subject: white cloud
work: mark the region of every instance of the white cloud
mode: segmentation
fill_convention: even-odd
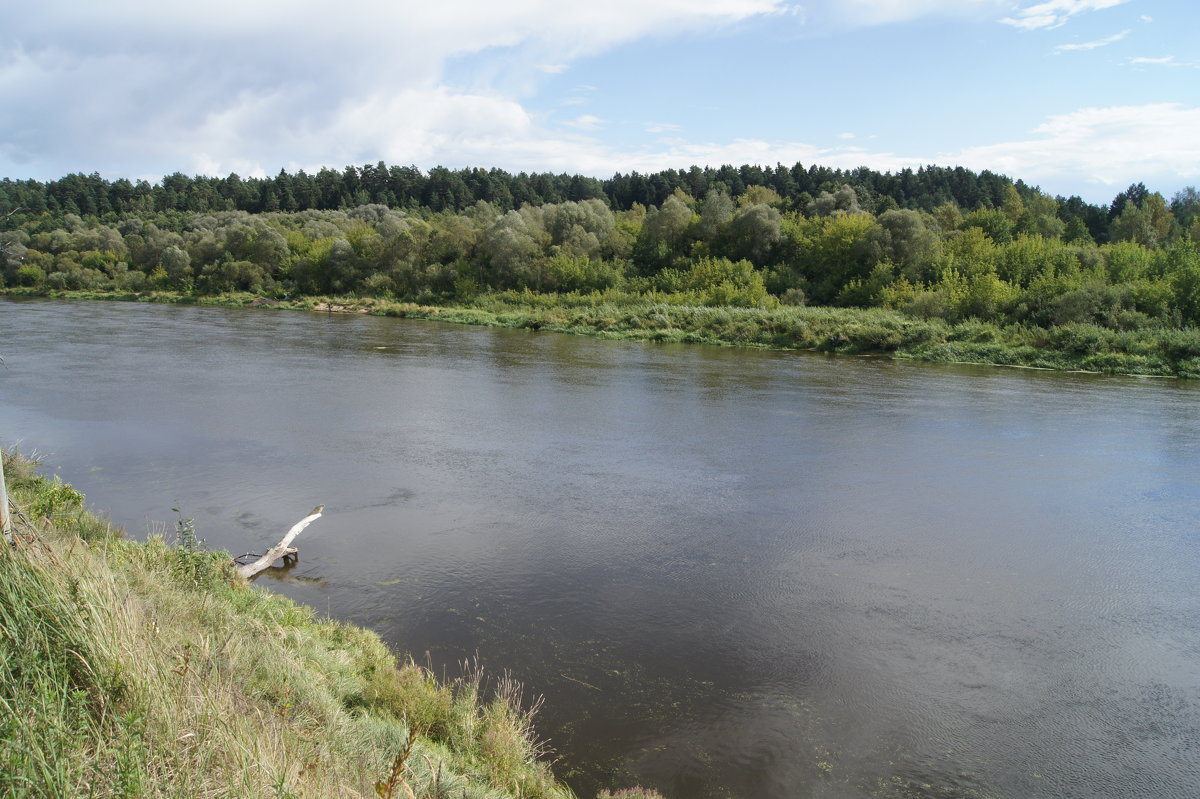
[[[1062,26],[1072,17],[1080,13],[1105,9],[1123,4],[1129,0],[1048,0],[1044,2],[1018,9],[1014,16],[1001,19],[1002,22],[1024,30],[1052,29]]]
[[[274,171],[282,162],[340,164],[392,158],[405,163],[439,155],[434,143],[495,141],[497,129],[512,135],[532,122],[512,97],[483,79],[478,86],[451,88],[444,81],[445,67],[461,56],[490,57],[527,82],[569,65],[574,59],[649,35],[670,35],[718,26],[787,9],[782,0],[612,0],[603,4],[562,3],[557,0],[449,0],[435,4],[344,0],[335,14],[320,0],[212,0],[204,4],[114,0],[102,4],[43,0],[6,19],[0,50],[0,104],[22,112],[0,115],[0,174],[54,177],[71,170],[117,174],[258,165]],[[490,163],[495,159],[481,152],[479,162]]]
[[[953,163],[977,169],[989,169],[1034,182],[1055,183],[1083,182],[1108,186],[1155,179],[1173,182],[1192,181],[1200,177],[1200,140],[1194,134],[1200,127],[1200,108],[1190,108],[1178,103],[1159,103],[1137,106],[1118,106],[1103,108],[1086,108],[1053,117],[1032,131],[1039,136],[1030,139],[969,148],[937,155],[932,162],[947,164]]]
[[[660,142],[658,148],[621,152],[592,141],[570,143],[582,157],[579,168],[601,177],[616,171],[649,171],[690,166],[753,163],[765,165],[803,163],[848,168],[865,166],[886,172],[932,164],[998,172],[1065,194],[1082,194],[1092,201],[1106,200],[1112,188],[1143,180],[1149,184],[1180,185],[1200,180],[1200,142],[1193,133],[1200,128],[1200,110],[1174,102],[1148,105],[1082,109],[1051,117],[1033,130],[1027,139],[964,148],[948,152],[903,154],[851,146],[824,148],[801,142],[738,139],[728,142],[691,142],[681,139]],[[549,151],[555,145],[542,145]]]
[[[1128,29],[1119,33],[1097,40],[1081,43],[1074,43],[1059,45],[1055,47],[1055,51],[1085,51],[1100,48],[1121,40],[1125,38],[1132,31]]]
[[[248,44],[256,48],[278,46],[297,55],[296,45],[321,43],[323,47],[302,52],[305,60],[328,61],[331,54],[343,55],[369,52],[402,56],[405,49],[416,48],[415,57],[476,52],[488,47],[514,46],[538,40],[568,54],[591,52],[653,32],[735,20],[785,9],[781,0],[612,0],[604,4],[561,3],[548,0],[508,0],[502,4],[485,0],[447,0],[437,3],[405,3],[382,0],[342,0],[335,15],[322,0],[211,0],[205,3],[159,3],[148,0],[111,0],[102,4],[81,4],[73,0],[44,0],[5,22],[11,37],[52,36],[60,40],[74,39],[95,49],[103,40],[172,50],[179,45],[199,41]]]
[[[905,22],[928,16],[938,16],[968,18],[980,18],[1010,4],[1002,0],[828,0],[824,11],[842,24],[858,26],[871,26]]]
[[[563,72],[569,68],[569,64],[543,64],[538,67],[542,72],[549,74],[557,74]]]
[[[838,139],[848,140],[857,138],[855,133],[849,132],[844,132],[838,135]]]
[[[681,140],[662,142],[659,148],[620,152],[603,150],[594,153],[595,174],[604,175],[633,170],[649,172],[670,168],[685,168],[692,165],[707,166],[754,164],[769,166],[781,163],[789,166],[798,162],[848,168],[866,165],[886,171],[921,165],[918,160],[898,157],[890,153],[869,153],[859,148],[824,148],[801,142],[777,142],[748,138],[741,138],[726,142],[692,142]]]
[[[574,86],[571,90],[571,95],[561,101],[561,105],[581,105],[587,103],[595,91],[597,91],[597,86],[585,85]]]
[[[804,18],[811,16],[819,23],[826,20],[848,27],[865,27],[902,23],[928,17],[939,17],[981,21],[995,20],[998,14],[1009,14],[999,20],[1003,23],[1027,30],[1056,28],[1066,23],[1068,19],[1081,13],[1109,8],[1130,0],[1049,0],[1029,5],[1027,0],[902,0],[813,0]]]
[[[257,101],[214,115],[174,146],[180,150],[195,154],[186,170],[218,175],[234,171],[245,174],[265,169],[270,173],[282,167],[308,169],[378,161],[402,164],[492,165],[496,156],[535,148],[543,132],[521,105],[499,95],[456,93],[442,88],[405,90],[384,96],[374,95],[348,99],[329,108],[329,118],[279,131],[280,140],[264,144],[259,133],[272,116],[272,106]],[[279,154],[286,154],[286,163],[279,163]]]
[[[804,5],[796,4],[792,4],[786,8],[786,14],[795,18],[801,26],[808,23],[808,10]]]
[[[938,153],[897,154],[873,139],[841,134],[835,147],[748,137],[714,141],[671,138],[640,147],[607,145],[597,134],[605,120],[587,113],[559,125],[530,113],[516,95],[483,81],[469,87],[447,85],[444,68],[457,57],[495,54],[507,66],[536,78],[586,55],[644,36],[717,26],[789,8],[780,0],[615,0],[603,6],[537,0],[419,5],[346,0],[336,16],[315,0],[215,0],[203,5],[154,5],[126,0],[97,4],[45,0],[8,20],[0,49],[0,104],[20,112],[0,115],[0,175],[54,177],[73,171],[156,178],[170,171],[250,175],[369,162],[575,172],[597,175],[698,165],[800,163],[893,170],[933,163],[999,171],[1034,182],[1108,185],[1165,176],[1195,182],[1200,156],[1193,132],[1200,129],[1200,110],[1172,104],[1083,109],[1051,118],[1023,139]],[[845,0],[844,7],[859,14],[858,24],[880,24],[924,15],[993,12],[1001,0]],[[1078,13],[1117,4],[1120,0],[1058,0],[1025,8],[1054,19],[1017,27],[1051,27]],[[650,134],[680,134],[679,125],[651,121],[644,126]],[[574,86],[562,103],[584,102],[597,87]],[[1134,64],[1171,64],[1169,59],[1131,59]]]
[[[1162,65],[1171,64],[1174,60],[1174,56],[1166,56],[1164,57],[1155,58],[1149,57],[1135,57],[1130,59],[1130,64],[1153,64]]]
[[[563,123],[569,126],[582,130],[596,130],[606,121],[594,115],[588,114],[580,116],[573,120]]]

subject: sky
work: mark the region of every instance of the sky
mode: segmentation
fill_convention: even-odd
[[[404,0],[208,0],[204,3],[58,0],[0,0],[0,177],[48,180],[73,172],[155,181],[170,173],[253,176],[371,163],[582,173],[606,178],[615,173],[726,164],[865,166],[884,171],[933,164],[999,172],[1057,194],[1104,202],[1139,180],[1166,196],[1200,181],[1200,6],[1196,0],[612,0],[585,3],[568,0]]]

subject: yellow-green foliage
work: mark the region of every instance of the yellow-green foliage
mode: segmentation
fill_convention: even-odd
[[[731,261],[725,258],[709,258],[700,259],[691,264],[687,270],[666,269],[647,281],[651,289],[680,299],[676,304],[700,304],[710,306],[754,307],[770,308],[779,306],[779,300],[767,292],[762,274],[747,260]]]
[[[5,458],[13,502],[20,510],[17,547],[0,546],[0,755],[0,797],[372,797],[397,766],[398,796],[433,797],[570,797],[545,764],[517,689],[504,679],[491,690],[477,671],[444,685],[415,663],[398,662],[374,632],[318,618],[312,610],[248,585],[234,574],[228,556],[155,540],[131,543],[83,510],[81,495],[60,481],[38,478],[27,461]],[[413,751],[398,764],[411,727],[419,731]]]

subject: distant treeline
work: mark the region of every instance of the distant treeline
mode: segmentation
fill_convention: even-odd
[[[616,176],[609,180],[477,170],[422,172],[381,165],[257,180],[169,177],[157,186],[73,175],[48,184],[6,181],[0,188],[0,286],[56,291],[170,291],[196,295],[243,291],[275,295],[344,295],[441,304],[469,301],[488,291],[635,297],[674,305],[776,308],[782,304],[894,309],[921,318],[1046,328],[1077,323],[1115,331],[1193,327],[1200,321],[1200,192],[1188,187],[1169,200],[1137,183],[1104,208],[1059,198],[991,173],[935,168],[886,175],[868,170],[732,167]]]
[[[599,199],[616,212],[639,206],[660,206],[677,191],[701,199],[714,189],[736,199],[757,186],[777,193],[785,209],[802,210],[822,192],[848,185],[855,192],[858,208],[877,215],[896,208],[929,211],[950,202],[965,211],[1000,207],[1013,189],[1023,200],[1039,194],[1036,188],[993,172],[931,166],[885,174],[865,167],[847,170],[811,165],[763,167],[752,165],[670,169],[650,174],[620,173],[604,180],[578,175],[521,172],[514,174],[498,169],[436,167],[427,173],[414,166],[389,166],[382,162],[372,165],[348,166],[342,171],[325,168],[312,175],[302,171],[261,178],[187,176],[176,172],[155,185],[146,181],[106,180],[97,175],[72,174],[50,182],[5,179],[0,182],[0,218],[15,211],[16,223],[47,213],[56,220],[66,214],[102,217],[134,213],[244,211],[252,213],[347,209],[372,203],[398,208],[462,211],[482,201],[502,211],[546,204]],[[1149,192],[1139,183],[1119,195],[1107,206],[1091,205],[1077,196],[1055,198],[1057,215],[1075,239],[1085,235],[1098,244],[1111,240],[1111,225],[1129,200],[1140,204]],[[1193,206],[1182,213],[1196,214]]]

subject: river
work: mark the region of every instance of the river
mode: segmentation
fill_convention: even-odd
[[[369,317],[116,303],[0,300],[0,441],[32,451],[136,537],[169,528],[181,510],[211,547],[260,552],[318,501],[327,513],[301,536],[299,565],[260,582],[335,617],[363,624],[440,671],[474,657],[493,673],[506,669],[546,701],[537,725],[559,755],[558,771],[587,798],[599,786],[649,785],[676,799],[735,797],[1195,797],[1200,790],[1200,384],[695,346],[623,342]]]

